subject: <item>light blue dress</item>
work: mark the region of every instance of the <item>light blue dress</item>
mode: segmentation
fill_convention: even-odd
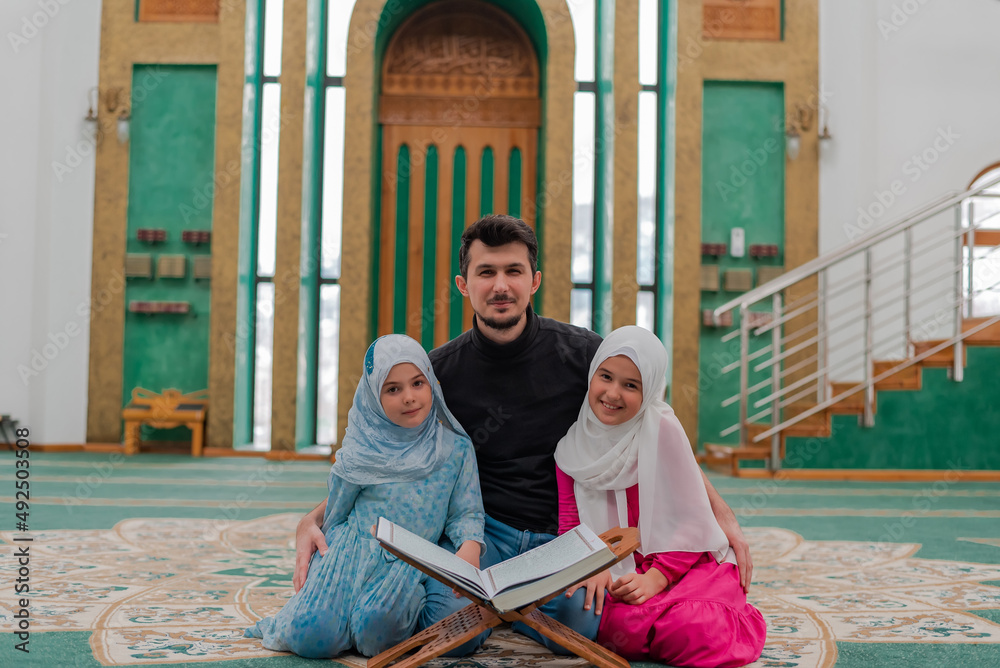
[[[363,485],[348,482],[330,472],[329,495],[323,527],[329,549],[324,557],[314,553],[305,584],[274,617],[265,618],[244,632],[247,637],[260,637],[265,648],[313,658],[332,657],[354,649],[366,656],[373,656],[412,636],[423,603],[425,575],[383,550],[369,531],[381,515],[436,544],[442,532],[457,546],[468,540],[483,542],[483,511],[475,455],[467,438],[455,437],[453,454],[429,475],[421,480]]]

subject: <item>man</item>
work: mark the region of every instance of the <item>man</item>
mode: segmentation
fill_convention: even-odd
[[[531,228],[521,220],[505,215],[488,215],[465,230],[459,251],[460,273],[455,282],[461,294],[469,299],[475,315],[472,328],[429,354],[449,408],[473,440],[477,455],[486,519],[486,552],[479,560],[483,569],[553,539],[557,531],[558,498],[553,455],[556,444],[576,419],[587,390],[589,365],[602,339],[591,331],[535,315],[529,301],[540,285],[542,275],[537,269],[538,242]],[[601,616],[584,609],[585,589],[577,589],[572,597],[558,596],[540,609],[590,639],[596,636]],[[305,516],[298,527],[294,586],[297,592],[304,581],[310,557],[316,549],[325,554],[326,547],[321,528],[325,502]],[[742,586],[748,587],[752,568],[747,544],[733,514],[706,478],[705,482],[714,512],[736,553]],[[467,604],[436,580],[429,580],[419,628],[427,627]],[[515,623],[514,627],[560,653],[567,652],[530,628]],[[449,654],[459,657],[480,647],[488,632]]]

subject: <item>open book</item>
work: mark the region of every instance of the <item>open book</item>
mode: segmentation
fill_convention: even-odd
[[[475,595],[499,613],[523,607],[537,600],[561,590],[615,562],[616,554],[586,525],[581,525],[546,544],[481,571],[448,551],[381,517],[377,526],[376,536],[380,543],[426,569],[435,573],[444,581]]]

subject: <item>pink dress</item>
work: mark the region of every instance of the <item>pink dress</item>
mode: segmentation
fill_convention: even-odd
[[[643,555],[635,552],[636,572],[641,573],[657,568],[668,579],[669,585],[656,596],[639,605],[628,604],[606,594],[597,642],[629,660],[663,662],[671,665],[710,668],[727,668],[745,665],[759,659],[766,637],[766,625],[760,612],[747,602],[745,593],[740,586],[737,568],[733,563],[717,563],[710,553],[671,552]],[[559,495],[559,534],[580,524],[572,478],[557,467]],[[639,519],[638,484],[626,490],[629,526],[636,527]]]

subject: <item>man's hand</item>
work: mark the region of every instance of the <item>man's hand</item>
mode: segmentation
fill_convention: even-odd
[[[612,583],[609,590],[612,596],[632,605],[639,605],[660,593],[667,587],[668,580],[658,569],[651,569],[644,574],[628,573]]]
[[[317,549],[321,556],[325,556],[328,548],[322,528],[322,520],[326,505],[325,499],[318,507],[303,517],[297,525],[296,534],[296,554],[293,578],[293,590],[297,593],[305,583],[312,555]]]
[[[479,542],[468,540],[463,542],[462,546],[457,550],[456,555],[473,566],[478,569],[480,564],[481,547]]]
[[[480,562],[481,547],[479,543],[471,540],[466,540],[456,552],[457,556],[476,568],[479,568]],[[453,588],[453,592],[456,598],[461,598],[462,594]]]
[[[739,575],[740,585],[747,594],[752,580],[753,565],[748,542],[746,540],[734,513],[721,497],[702,471],[703,478],[713,512],[719,525],[722,529],[734,551]]]
[[[584,601],[584,610],[590,610],[593,602],[594,614],[599,615],[602,613],[605,596],[605,592],[611,585],[611,575],[609,569],[595,575],[573,586],[566,591],[565,595],[569,599],[580,587],[586,587],[586,595]]]

